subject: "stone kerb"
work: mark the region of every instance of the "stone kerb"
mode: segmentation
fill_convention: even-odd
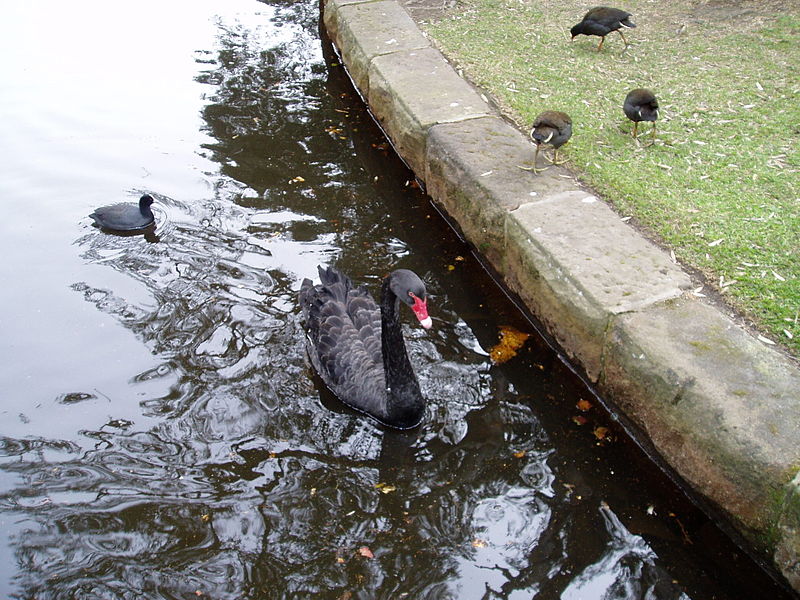
[[[424,179],[428,192],[456,221],[464,234],[500,274],[504,276],[505,224],[509,212],[526,203],[560,192],[576,189],[575,179],[563,169],[551,169],[537,176],[521,171],[520,166],[529,166],[533,157],[533,146],[520,132],[501,119],[491,116],[456,123],[435,125],[429,131]]]
[[[696,300],[686,298],[641,312],[626,313],[614,319],[604,352],[600,390],[615,401],[625,414],[646,432],[651,441],[685,479],[729,514],[758,545],[765,546],[764,535],[773,531],[790,482],[800,466],[800,445],[796,442],[800,426],[800,373],[791,361],[761,344],[720,311]],[[795,501],[783,519],[798,519],[800,513],[791,515],[792,506],[800,508]]]
[[[439,51],[431,47],[402,6],[392,0],[353,2],[346,0],[328,0],[323,9],[323,16],[329,35],[339,50],[351,76],[375,117],[394,144],[400,155],[419,176],[424,176],[426,142],[429,128],[438,123],[455,122],[489,115],[491,110],[488,104],[447,62]]]
[[[504,272],[509,285],[534,311],[566,351],[582,365],[591,379],[596,382],[601,370],[601,360],[606,332],[612,316],[632,311],[640,311],[680,295],[691,286],[689,277],[670,261],[667,255],[626,225],[607,205],[582,189],[548,195],[540,201],[523,205],[509,214],[507,224]]]
[[[380,55],[430,47],[430,43],[422,34],[404,8],[393,0],[356,1],[352,0],[327,0],[323,14],[324,23],[329,36],[337,45],[350,75],[363,97],[367,98],[369,91],[369,82],[368,69],[373,59]]]

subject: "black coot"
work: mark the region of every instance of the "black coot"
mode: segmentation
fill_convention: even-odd
[[[122,203],[98,208],[89,215],[99,227],[113,231],[129,232],[149,228],[154,222],[154,215],[150,207],[155,200],[148,193],[140,197],[138,205],[131,203]]]

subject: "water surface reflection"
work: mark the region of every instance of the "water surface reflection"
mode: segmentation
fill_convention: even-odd
[[[576,403],[592,396],[538,337],[532,337],[516,359],[494,366],[488,357],[502,324],[532,330],[436,214],[381,138],[318,34],[318,6],[312,2],[238,2],[224,6],[178,3],[192,15],[187,26],[181,9],[160,13],[159,32],[183,31],[187,39],[153,37],[137,62],[86,63],[82,79],[111,99],[164,79],[177,91],[137,126],[89,111],[83,94],[75,106],[38,104],[19,86],[13,100],[31,103],[13,135],[28,155],[48,155],[38,179],[20,163],[20,178],[3,184],[16,209],[4,225],[3,247],[27,249],[0,273],[16,294],[3,301],[18,345],[4,349],[8,416],[0,446],[0,507],[7,539],[3,572],[5,595],[22,598],[554,598],[746,598],[770,585],[759,572],[738,580],[710,575],[726,561],[748,564],[660,475],[641,477],[651,467],[596,407],[579,416]],[[430,407],[424,425],[414,432],[389,432],[354,414],[324,390],[307,365],[296,300],[299,281],[331,262],[376,289],[381,276],[396,267],[412,268],[427,281],[434,330],[406,325],[407,341]],[[106,235],[89,226],[87,205],[57,204],[53,196],[82,197],[87,187],[63,176],[64,170],[83,174],[107,195],[152,193],[158,225],[154,237]],[[31,201],[60,223],[57,231],[26,228]],[[38,23],[36,9],[17,8],[16,18]],[[31,275],[30,265],[49,263],[52,277]],[[716,548],[714,556],[686,539],[706,541]],[[162,6],[146,2],[135,14],[152,14]],[[595,437],[596,426],[609,427],[610,437]],[[87,155],[69,153],[79,139]],[[199,123],[185,117],[195,109]]]

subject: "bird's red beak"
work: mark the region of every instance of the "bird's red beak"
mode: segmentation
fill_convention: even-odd
[[[411,308],[415,315],[418,319],[423,328],[428,329],[432,327],[432,319],[429,317],[427,309],[427,299],[423,300],[416,296],[413,296],[414,304]]]

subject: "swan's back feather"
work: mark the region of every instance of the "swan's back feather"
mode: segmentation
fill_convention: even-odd
[[[313,365],[331,391],[347,404],[371,414],[375,411],[382,413],[386,394],[381,349],[380,309],[365,287],[353,288],[349,278],[331,268],[324,270],[320,268],[321,284],[314,286],[310,280],[305,280],[301,288],[300,301],[308,336],[308,351]],[[380,421],[381,414],[376,415]]]

